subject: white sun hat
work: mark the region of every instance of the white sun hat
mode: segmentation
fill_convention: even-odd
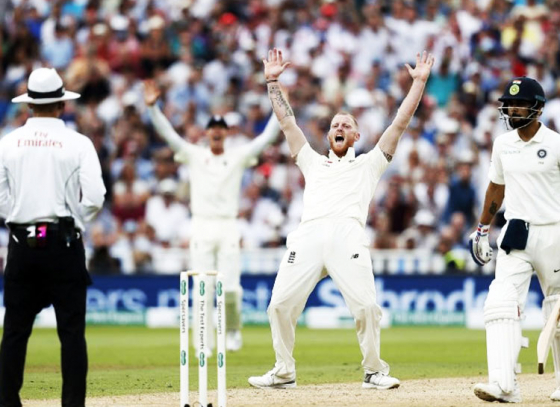
[[[75,99],[79,98],[81,94],[65,90],[61,78],[54,68],[38,68],[31,73],[28,80],[27,88],[28,92],[12,99],[12,103],[46,104]]]

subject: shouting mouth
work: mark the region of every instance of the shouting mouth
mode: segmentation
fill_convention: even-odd
[[[336,145],[342,145],[344,142],[344,136],[340,135],[336,135],[334,140]]]

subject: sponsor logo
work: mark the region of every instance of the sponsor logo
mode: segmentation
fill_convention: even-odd
[[[186,280],[182,280],[181,283],[181,294],[184,295],[186,294],[187,290],[187,282]]]
[[[223,353],[220,352],[218,355],[218,367],[222,368],[224,365],[224,357]]]
[[[517,84],[513,84],[509,89],[509,90],[510,95],[517,95],[519,93],[520,89],[519,85]]]
[[[199,290],[200,295],[203,296],[205,293],[205,283],[204,281],[200,281]]]
[[[186,365],[186,353],[185,351],[181,351],[180,359],[181,363],[182,366]]]
[[[220,296],[222,295],[223,291],[222,287],[222,283],[220,280],[217,284],[216,289],[217,295]]]
[[[351,254],[351,259],[357,259],[359,256],[359,254],[357,253],[352,255]]]
[[[559,272],[560,270],[560,269],[555,269],[554,272],[555,273]]]
[[[200,367],[204,367],[205,365],[205,354],[204,352],[200,352],[199,357],[199,359]]]
[[[537,153],[538,157],[541,158],[541,159],[546,157],[547,153],[548,152],[544,149],[539,149]]]
[[[296,252],[295,251],[291,251],[289,255],[289,257],[287,261],[287,263],[293,264],[295,261]]]

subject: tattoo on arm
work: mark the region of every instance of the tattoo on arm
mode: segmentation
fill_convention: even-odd
[[[382,151],[383,155],[384,155],[388,162],[391,162],[393,157],[393,155],[387,153]]]
[[[495,215],[497,213],[498,209],[496,202],[492,201],[489,209],[489,213],[492,215]]]
[[[269,93],[272,103],[274,111],[277,113],[279,120],[281,120],[289,116],[294,116],[294,112],[288,102],[284,96],[282,91],[279,85],[269,85]]]

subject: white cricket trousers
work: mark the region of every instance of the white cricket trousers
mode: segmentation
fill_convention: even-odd
[[[199,272],[206,271],[218,271],[223,275],[224,289],[225,293],[235,293],[241,302],[242,290],[240,279],[240,236],[236,218],[218,218],[212,219],[193,217],[192,224],[192,236],[190,244],[191,269]],[[208,349],[214,349],[215,345],[213,316],[214,302],[214,293],[215,277],[207,277],[207,282],[209,303],[206,325],[209,329],[208,340]],[[193,346],[198,347],[198,308],[193,306]],[[193,304],[197,303],[199,296],[199,290],[193,289]],[[200,280],[196,276],[193,280],[195,288]],[[241,309],[241,304],[236,308]]]
[[[292,355],[294,347],[296,322],[303,309],[310,294],[320,280],[328,274],[332,279],[340,291],[355,320],[359,344],[363,357],[362,366],[366,372],[389,372],[389,365],[380,358],[380,323],[382,312],[376,301],[376,294],[370,254],[364,229],[356,219],[320,219],[303,223],[288,236],[286,253],[283,258],[276,278],[268,311],[276,360],[277,375],[290,375],[295,373],[295,360]]]
[[[224,280],[225,291],[242,292],[240,281],[240,236],[236,218],[223,218],[209,219],[193,217],[192,224],[192,235],[190,245],[191,269],[198,271],[211,271],[215,270],[223,274]]]
[[[508,255],[504,250],[499,249],[496,266],[495,280],[511,282],[517,290],[520,310],[524,310],[532,273],[536,272],[544,297],[560,293],[560,223],[545,225],[530,225],[526,250],[512,250]],[[506,229],[507,224],[502,230],[497,242],[499,248]]]

